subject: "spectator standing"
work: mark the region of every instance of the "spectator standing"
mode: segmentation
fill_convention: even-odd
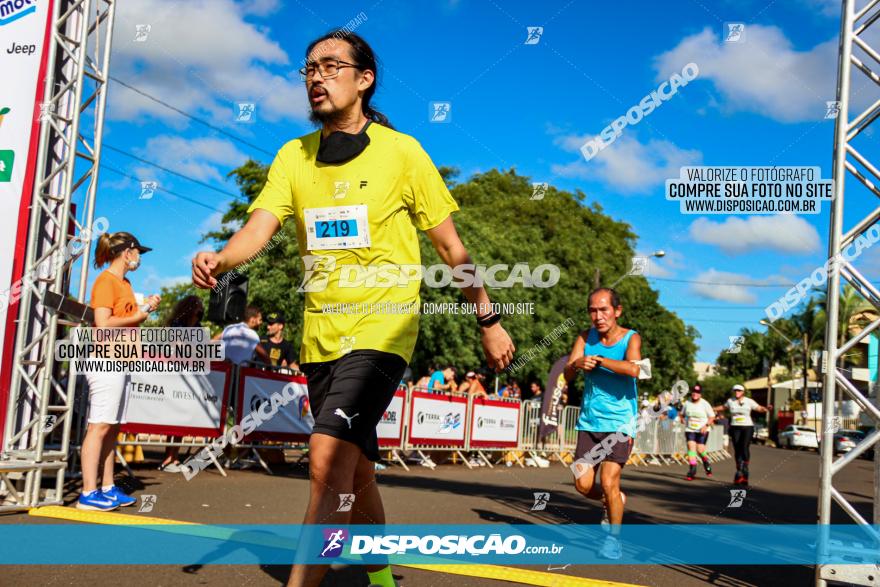
[[[138,501],[114,485],[115,454],[120,425],[125,422],[125,417],[129,378],[127,373],[98,372],[85,374],[89,390],[88,426],[81,446],[82,492],[77,501],[77,509],[107,511],[134,504]],[[97,277],[92,288],[90,304],[94,311],[94,325],[99,328],[138,328],[158,306],[161,298],[157,295],[148,296],[143,306],[139,308],[130,282],[126,277],[127,272],[139,269],[142,254],[153,249],[141,245],[136,237],[127,232],[103,233],[96,244],[94,265],[97,269],[108,263],[108,268]]]
[[[531,397],[527,401],[539,402],[539,403],[543,401],[543,390],[539,382],[533,381],[530,386]]]
[[[472,371],[468,371],[465,377],[465,381],[459,389],[462,393],[466,392],[469,396],[480,397],[488,397],[486,390],[476,372]]]
[[[444,391],[448,393],[457,391],[457,386],[455,382],[455,368],[449,364],[442,370],[436,370],[431,376],[428,386],[431,391],[438,392]]]
[[[277,367],[286,367],[295,370],[299,369],[296,358],[295,351],[293,344],[284,338],[283,333],[286,322],[283,315],[277,312],[273,312],[266,315],[267,333],[266,337],[259,342],[268,354],[270,364]]]

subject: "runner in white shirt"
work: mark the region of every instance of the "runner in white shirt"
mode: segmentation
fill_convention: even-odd
[[[751,415],[752,411],[767,413],[773,406],[761,406],[751,398],[745,396],[745,388],[738,384],[733,386],[732,390],[734,397],[728,399],[725,404],[714,408],[717,413],[726,409],[730,415],[730,435],[733,443],[737,468],[734,480],[734,484],[748,485],[748,468],[750,457],[750,451],[749,447],[753,436],[754,425]]]
[[[714,424],[715,416],[715,411],[709,402],[702,398],[701,385],[695,385],[691,391],[691,397],[684,403],[681,415],[682,420],[685,424],[685,433],[687,442],[689,470],[686,478],[690,481],[695,478],[697,469],[697,455],[699,454],[708,477],[712,477],[712,472],[705,446],[708,438],[710,427]]]

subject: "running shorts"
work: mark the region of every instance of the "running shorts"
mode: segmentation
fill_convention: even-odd
[[[633,438],[627,437],[626,441],[615,440],[612,444],[610,440],[603,444],[607,437],[617,436],[617,432],[601,432],[579,431],[577,437],[576,458],[584,458],[594,464],[605,461],[613,462],[625,466],[633,447]]]
[[[406,361],[397,354],[373,350],[354,350],[333,361],[305,363],[300,366],[307,379],[310,408],[315,421],[313,433],[325,434],[357,445],[370,461],[380,460],[376,428],[397,390],[407,365]]]
[[[125,417],[127,404],[129,375],[125,373],[109,373],[98,372],[85,374],[89,389],[89,399],[88,422],[93,423],[118,424],[126,422]]]
[[[705,445],[709,436],[709,432],[706,432],[705,434],[698,431],[686,431],[685,433],[687,441],[694,441],[698,444]]]

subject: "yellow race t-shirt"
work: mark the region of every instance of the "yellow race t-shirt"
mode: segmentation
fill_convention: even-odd
[[[377,350],[397,354],[409,362],[418,336],[419,280],[410,269],[422,264],[416,229],[429,230],[459,209],[434,164],[418,142],[412,137],[372,122],[366,130],[371,142],[359,155],[341,164],[328,164],[316,161],[320,130],[291,141],[282,147],[272,163],[264,189],[247,211],[264,209],[274,214],[282,224],[291,216],[296,220],[299,252],[305,266],[305,305],[300,363],[332,361],[352,350]]]

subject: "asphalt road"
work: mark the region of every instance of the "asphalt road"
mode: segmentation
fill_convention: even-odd
[[[549,469],[495,467],[469,471],[464,466],[444,465],[433,471],[415,465],[409,472],[394,466],[380,473],[380,486],[390,523],[494,523],[589,524],[599,522],[601,509],[575,492],[568,469],[554,462]],[[731,459],[716,464],[712,480],[701,476],[691,483],[684,479],[685,466],[626,467],[622,483],[628,499],[625,522],[723,524],[741,522],[776,524],[811,524],[816,522],[819,456],[815,453],[753,446],[750,490],[743,508],[727,508],[734,465]],[[135,466],[136,478],[127,485],[136,494],[156,494],[157,501],[151,516],[194,522],[224,524],[299,523],[307,503],[308,482],[304,465],[276,465],[273,477],[259,470],[231,471],[226,479],[213,471],[204,471],[188,483],[182,475],[157,472],[153,463]],[[92,585],[121,584],[127,587],[176,585],[283,585],[289,572],[288,566],[207,566],[188,572],[178,566],[9,566],[0,571],[0,585]],[[724,566],[573,565],[552,573],[642,585],[685,587],[709,584],[730,586],[810,585],[814,569],[804,566]],[[857,460],[840,477],[839,486],[865,517],[871,516],[873,462]],[[394,571],[403,586],[491,586],[511,583],[398,567]],[[332,568],[323,586],[367,586],[366,574],[357,567]],[[65,522],[12,514],[0,516],[0,525],[30,523],[56,524]],[[534,491],[550,491],[550,506],[543,512],[531,512]],[[845,514],[836,509],[834,523],[850,523]],[[71,485],[70,502],[76,487]]]

